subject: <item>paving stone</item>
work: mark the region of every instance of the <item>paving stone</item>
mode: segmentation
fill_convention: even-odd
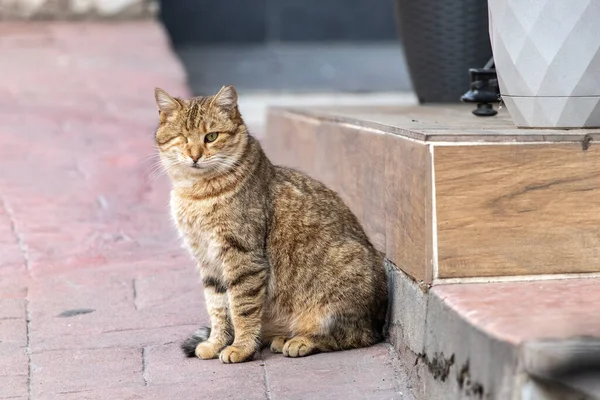
[[[224,364],[217,360],[202,360],[195,358],[185,358],[177,343],[161,346],[150,346],[145,349],[145,376],[149,386],[153,387],[168,384],[177,383],[184,386],[189,385],[200,388],[202,392],[196,393],[197,398],[265,399],[264,363],[260,360],[239,364]]]
[[[267,400],[264,394],[256,397],[248,396],[243,388],[236,390],[231,387],[213,387],[200,380],[192,380],[184,384],[176,384],[156,386],[143,386],[110,388],[106,388],[82,391],[77,391],[70,393],[55,393],[38,396],[38,400],[96,400],[115,399],[132,400],[136,399],[151,400],[180,399],[208,400],[221,399],[244,400]],[[243,386],[239,381],[237,386]]]
[[[23,263],[24,257],[20,249],[18,238],[14,230],[14,222],[6,206],[6,202],[0,196],[0,246],[2,249],[2,256],[0,260],[0,268],[11,265]]]
[[[0,268],[0,299],[14,300],[17,299],[25,299],[27,292],[27,287],[29,280],[25,265],[21,264],[8,267],[9,268]],[[10,310],[14,306],[9,306]]]
[[[28,357],[26,348],[20,345],[4,343],[0,343],[0,383],[5,376],[28,375]]]
[[[15,375],[13,376],[0,376],[0,399],[9,399],[24,397],[22,398],[27,398],[28,394],[28,375]]]
[[[204,314],[203,289],[199,275],[193,268],[188,268],[178,271],[167,271],[140,278],[135,280],[136,290],[136,306],[138,309],[167,310],[181,309],[182,311],[189,310],[194,314]]]
[[[78,391],[112,387],[143,385],[142,368],[142,350],[135,348],[112,348],[108,349],[78,350],[59,350],[31,354],[32,382],[32,391],[36,396],[52,393]]]
[[[303,358],[294,359],[286,358],[281,355],[275,355],[265,352],[265,361],[268,380],[272,399],[300,400],[321,399],[326,392],[329,399],[401,399],[402,395],[397,385],[394,369],[392,364],[388,345],[383,344],[366,348],[348,351],[319,354]]]
[[[8,318],[19,318],[26,319],[26,303],[25,299],[11,298],[2,298],[0,295],[0,320]]]
[[[21,346],[27,346],[27,323],[25,319],[19,318],[9,318],[7,319],[0,319],[0,344],[9,344]]]
[[[153,344],[178,343],[184,340],[193,332],[198,328],[198,324],[182,325],[160,327],[140,328],[107,330],[99,333],[64,335],[60,335],[48,337],[34,337],[31,347],[33,352],[37,352],[58,349],[86,349],[107,348],[123,346],[137,346],[141,347]]]
[[[34,352],[52,349],[56,349],[134,345],[147,345],[154,340],[160,343],[182,340],[200,325],[209,322],[198,287],[193,290],[184,281],[192,271],[173,270],[172,274],[179,277],[161,282],[160,277],[165,278],[170,273],[137,277],[137,269],[127,274],[120,273],[118,269],[73,271],[67,274],[62,273],[44,280],[35,280],[30,287],[30,312],[32,319],[30,325],[31,347]],[[137,305],[136,296],[151,299],[151,303],[142,300],[143,308]],[[74,315],[67,317],[60,316],[65,312],[75,311]],[[77,309],[90,311],[85,313],[77,313]],[[142,282],[140,288],[135,282]]]
[[[176,309],[169,313],[155,313],[150,310],[115,310],[99,308],[92,312],[66,317],[61,317],[56,313],[36,317],[30,324],[31,349],[35,352],[50,349],[73,348],[87,347],[92,348],[127,345],[138,345],[147,344],[154,340],[160,343],[182,339],[200,324],[208,322],[207,318],[198,318],[184,314],[179,314]],[[80,308],[61,309],[60,313],[71,310],[78,311]],[[94,308],[82,308],[84,310],[94,310]]]
[[[131,280],[118,278],[113,276],[104,276],[92,272],[66,275],[62,274],[46,279],[32,281],[29,287],[29,311],[33,320],[40,318],[50,318],[54,319],[57,315],[66,310],[80,308],[88,308],[96,310],[105,310],[109,312],[116,312],[130,310],[134,310],[134,292]]]

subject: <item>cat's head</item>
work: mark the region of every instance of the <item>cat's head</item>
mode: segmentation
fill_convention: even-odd
[[[233,86],[224,86],[215,96],[198,97],[187,100],[173,97],[163,90],[158,88],[154,90],[160,118],[160,123],[156,133],[156,142],[164,167],[173,175],[188,177],[212,176],[226,173],[237,165],[248,140],[247,131],[239,112],[237,104],[237,92]]]

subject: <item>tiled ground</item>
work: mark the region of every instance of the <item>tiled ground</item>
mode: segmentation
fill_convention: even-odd
[[[216,361],[184,359],[177,347],[180,340],[206,320],[199,284],[189,257],[182,252],[167,216],[167,182],[153,173],[153,130],[157,121],[152,89],[157,85],[183,96],[187,91],[181,68],[168,51],[164,35],[156,24],[149,22],[121,24],[0,24],[0,219],[0,399],[170,399],[309,399],[313,398],[376,399],[413,398],[385,343],[371,348],[294,360],[266,353],[253,362],[240,365],[223,365]]]

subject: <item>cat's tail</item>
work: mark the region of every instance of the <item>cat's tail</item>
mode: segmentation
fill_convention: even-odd
[[[181,344],[181,348],[184,353],[187,357],[196,357],[195,350],[198,344],[207,340],[208,340],[212,328],[208,327],[201,327],[188,338]]]

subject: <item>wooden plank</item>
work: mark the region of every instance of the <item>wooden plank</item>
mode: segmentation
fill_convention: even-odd
[[[315,157],[317,144],[316,139],[317,132],[321,124],[319,121],[290,113],[283,110],[274,110],[269,112],[267,124],[266,133],[261,143],[266,153],[272,162],[277,165],[282,165],[298,169],[310,175],[314,173],[315,169]]]
[[[371,107],[354,106],[306,108],[292,110],[297,114],[324,121],[355,125],[359,127],[379,130],[383,132],[421,141],[434,143],[447,142],[507,143],[520,142],[528,143],[533,142],[581,142],[589,137],[595,141],[600,141],[600,129],[572,129],[566,130],[554,129],[519,129],[515,127],[505,109],[500,110],[497,116],[483,118],[474,116],[471,112],[474,107],[470,105],[424,105],[418,106],[393,107],[389,106]]]
[[[385,217],[384,172],[385,163],[384,152],[384,135],[368,132],[352,127],[329,123],[323,123],[301,116],[275,110],[270,113],[267,134],[263,142],[267,153],[274,163],[294,167],[319,180],[338,193],[358,218],[376,248],[385,252]]]
[[[436,146],[434,154],[438,231],[439,277],[445,278],[600,272],[600,147],[592,145],[586,152],[579,144],[561,145],[455,146]]]
[[[385,155],[386,165],[385,169],[386,205],[386,251],[387,257],[406,273],[417,281],[432,282],[433,258],[432,254],[431,187],[431,160],[429,151],[426,145],[413,142],[394,135],[385,135],[386,139]]]
[[[334,123],[323,123],[319,128],[315,158],[316,166],[313,176],[318,179],[337,192],[357,217],[374,245],[381,251],[385,251],[385,203],[384,190],[385,146],[384,135]]]

